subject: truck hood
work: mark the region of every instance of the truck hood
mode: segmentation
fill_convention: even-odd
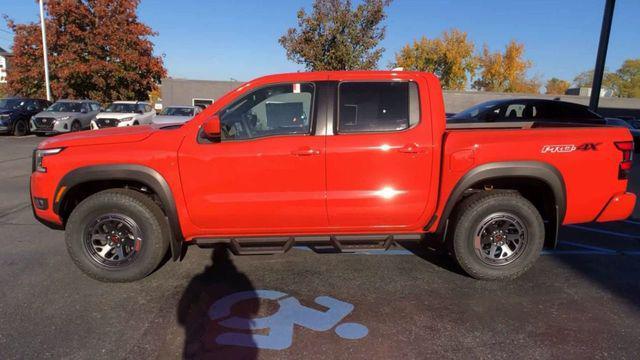
[[[108,128],[97,130],[83,131],[59,135],[45,140],[38,145],[38,149],[93,145],[100,145],[122,143],[129,143],[141,141],[145,139],[157,131],[158,127],[153,126],[139,125],[141,126],[120,127]]]

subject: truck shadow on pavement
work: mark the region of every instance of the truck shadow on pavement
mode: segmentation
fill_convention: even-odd
[[[211,255],[212,264],[206,267],[203,272],[192,278],[178,302],[177,317],[179,324],[184,328],[185,334],[183,353],[183,358],[188,359],[256,359],[259,348],[248,343],[241,347],[220,345],[215,340],[223,333],[229,331],[210,318],[210,308],[218,300],[233,293],[240,292],[250,293],[255,291],[252,283],[246,275],[238,270],[231,260],[227,249],[223,246],[216,246]],[[236,303],[232,308],[233,315],[249,319],[261,316],[261,301],[257,295],[247,300]]]

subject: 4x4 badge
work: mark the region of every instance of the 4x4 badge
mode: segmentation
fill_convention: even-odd
[[[542,150],[541,148],[541,153],[567,153],[575,151],[598,151],[598,146],[602,143],[585,143],[577,146],[573,144],[555,145],[543,145]]]

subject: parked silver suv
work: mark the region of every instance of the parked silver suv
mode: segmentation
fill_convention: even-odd
[[[31,132],[35,133],[38,135],[44,135],[76,131],[89,128],[91,122],[100,110],[100,103],[90,100],[59,100],[45,110],[37,114],[31,118]]]

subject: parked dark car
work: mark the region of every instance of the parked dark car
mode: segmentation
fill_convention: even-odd
[[[7,133],[19,136],[23,136],[29,134],[29,119],[33,116],[49,106],[51,102],[41,99],[19,98],[6,98],[0,99],[0,133]]]
[[[503,99],[488,101],[474,106],[452,116],[447,119],[447,123],[506,122],[523,122],[534,121],[564,123],[587,123],[591,125],[602,125],[606,124],[605,118],[591,111],[588,107],[578,104],[556,100],[537,99],[525,98],[513,98],[511,99]]]
[[[627,121],[617,118],[606,118],[607,125],[613,126],[624,127],[628,129],[631,133],[633,137],[635,148],[636,153],[640,152],[640,130]]]

